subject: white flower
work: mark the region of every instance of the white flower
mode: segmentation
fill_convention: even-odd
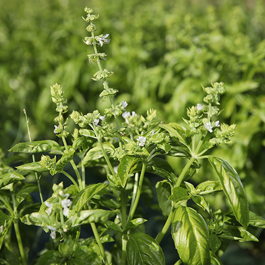
[[[72,201],[71,200],[66,198],[67,199],[65,199],[61,201],[62,207],[67,208],[65,207],[70,207],[72,203]]]
[[[56,126],[55,124],[54,127],[54,131],[52,132],[57,133],[61,132],[60,131],[60,125]]]
[[[99,119],[94,119],[95,126],[96,125],[98,125],[99,121]]]
[[[132,113],[132,117],[137,117],[137,115],[133,110]]]
[[[139,146],[144,146],[146,141],[146,137],[140,136],[135,140],[139,141]]]
[[[44,204],[49,208],[45,211],[49,216],[51,213],[53,205],[47,201],[44,202]]]
[[[69,208],[65,207],[64,209],[63,207],[63,215],[67,217],[69,216]]]
[[[2,226],[4,225],[0,226],[0,232],[1,234],[4,230],[4,226]]]
[[[217,121],[214,123],[216,127],[220,127],[219,121]]]
[[[56,238],[56,228],[51,226],[48,226],[48,230],[49,229],[52,231],[50,235],[53,240]]]
[[[209,122],[204,125],[204,126],[208,131],[212,133],[213,132],[211,122]]]
[[[103,116],[99,116],[99,119],[103,121],[104,119],[105,121],[105,115]]]
[[[199,110],[199,111],[203,109],[203,105],[202,105],[198,103],[197,106],[197,110]]]
[[[129,104],[125,101],[122,101],[122,104],[123,108],[126,108],[128,105]]]
[[[85,43],[87,45],[91,45],[91,42],[87,40]]]
[[[152,130],[150,135],[152,136],[156,133],[154,132],[156,131]]]
[[[108,34],[104,35],[102,36],[104,37],[98,37],[97,40],[100,44],[101,48],[102,47],[104,43],[108,43],[111,41],[109,39],[105,39],[110,35]]]
[[[129,122],[127,118],[131,116],[130,113],[131,112],[124,112],[122,115],[122,116],[125,120],[128,125]]]

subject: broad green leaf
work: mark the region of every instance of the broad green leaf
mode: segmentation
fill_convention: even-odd
[[[221,244],[221,242],[219,238],[214,234],[210,234],[209,240],[210,244],[210,247],[213,253],[217,253],[215,252],[220,248]]]
[[[78,212],[83,208],[86,203],[88,203],[91,198],[98,193],[107,186],[107,184],[99,183],[97,184],[93,184],[88,186],[78,194],[77,195],[74,200],[70,208]]]
[[[35,213],[28,214],[24,216],[21,218],[20,219],[24,224],[29,225],[34,225],[43,227],[54,226],[54,220],[44,212],[33,212]]]
[[[24,186],[16,193],[15,197],[16,199],[17,206],[22,202],[24,201],[26,197],[27,197],[33,192],[38,189],[37,188],[36,186],[31,184],[28,184]]]
[[[210,265],[209,234],[208,228],[203,217],[199,214],[193,209],[189,207],[179,206],[175,210],[172,222],[172,236],[175,243],[175,246],[182,261],[186,264]]]
[[[103,154],[101,149],[100,146],[95,146],[97,147],[94,147],[88,151],[83,160],[83,164],[86,166],[90,161],[99,159],[99,158],[103,157]],[[114,148],[115,149],[113,145],[108,143],[103,143],[103,147],[106,153],[110,154],[111,156],[114,152]]]
[[[4,242],[6,238],[6,236],[8,232],[12,225],[13,221],[13,219],[12,219],[8,216],[4,216],[4,212],[3,214],[1,210],[0,212],[0,219],[1,217],[0,224],[0,230],[1,228],[0,235],[0,249],[1,249]],[[2,264],[1,261],[0,264]]]
[[[97,138],[96,137],[94,131],[86,129],[80,129],[79,131],[80,135],[87,137]]]
[[[49,250],[42,254],[38,260],[37,265],[42,265],[53,264],[55,265],[64,264],[62,263],[64,259],[61,254],[57,251],[53,250]]]
[[[181,201],[190,199],[191,196],[189,195],[188,194],[187,190],[181,187],[176,187],[175,189],[174,187],[171,195],[169,198],[171,200],[175,202],[175,203]]]
[[[127,259],[128,265],[152,265],[157,264],[161,265],[165,264],[165,258],[163,252],[161,248],[156,242],[153,238],[146,234],[142,233],[137,233],[135,234],[131,234],[127,243],[126,249],[127,253]]]
[[[60,147],[58,143],[54,141],[50,140],[42,140],[44,141],[39,141],[25,142],[17,144],[8,151],[13,152],[32,153],[48,152],[51,151],[59,151],[60,149]]]
[[[8,220],[10,220],[11,217],[7,215],[0,210],[0,226],[4,225]]]
[[[119,166],[118,165],[117,175],[120,181],[121,185],[124,189],[125,185],[126,187],[127,179],[133,175],[131,172],[137,167],[137,163],[139,160],[139,159],[132,156],[124,156],[121,160]]]
[[[1,176],[0,177],[0,188],[2,188],[12,183],[14,183],[18,181],[26,179],[21,175],[15,172],[10,172],[5,174]]]
[[[249,217],[250,218],[249,221],[249,225],[262,228],[265,228],[265,219],[263,217],[259,216],[253,212],[251,211],[248,213],[250,214]]]
[[[155,185],[157,196],[158,202],[164,216],[168,216],[170,213],[172,206],[172,202],[169,198],[171,194],[171,190],[172,188],[169,182],[165,180],[163,181],[157,182],[156,187]]]
[[[72,159],[74,155],[75,151],[71,151],[64,153],[61,158],[57,161],[56,166],[56,171],[58,172],[63,171],[63,169]]]
[[[159,126],[169,132],[170,136],[175,137],[177,137],[179,140],[181,142],[186,145],[187,145],[185,138],[186,138],[186,133],[184,128],[180,125],[176,123],[170,123],[168,124],[160,124]]]
[[[104,225],[108,228],[114,231],[122,233],[123,230],[122,230],[120,226],[112,221],[108,220],[105,222],[104,221]]]
[[[231,240],[237,240],[240,242],[244,242],[253,241],[258,242],[259,240],[253,235],[249,232],[243,227],[229,226],[222,234],[218,235],[221,238],[223,238]]]
[[[212,166],[217,174],[217,175],[222,186],[224,192],[232,208],[234,214],[238,222],[247,228],[249,221],[249,208],[245,191],[239,176],[233,167],[226,161],[216,157],[209,157],[209,161]]]
[[[118,210],[112,211],[104,210],[100,209],[97,209],[93,210],[83,210],[73,216],[72,220],[72,224],[73,226],[96,222],[100,222],[104,223],[119,212]]]
[[[17,169],[22,170],[29,171],[38,172],[42,173],[40,172],[46,172],[50,171],[46,168],[41,166],[42,165],[38,162],[33,162],[31,163],[25,164],[17,167]]]
[[[239,240],[239,242],[245,242],[252,241],[259,242],[259,240],[252,234],[243,227],[238,227],[239,232],[240,230],[240,234],[242,238],[242,239]]]
[[[209,206],[205,199],[201,196],[193,196],[192,199],[195,203],[205,211],[206,209],[209,214],[210,212]]]
[[[209,194],[215,192],[220,191],[222,190],[222,186],[220,182],[221,181],[205,181],[201,183],[196,187],[196,191],[201,195]]]

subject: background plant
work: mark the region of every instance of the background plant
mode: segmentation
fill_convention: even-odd
[[[237,137],[234,141],[233,152],[233,157],[228,157],[231,152],[227,152],[226,147],[216,149],[215,154],[221,154],[234,165],[241,176],[245,177],[243,181],[248,192],[252,208],[263,214],[262,202],[264,201],[262,194],[263,182],[261,177],[263,170],[262,165],[256,157],[262,157],[262,148],[263,116],[262,112],[263,92],[262,84],[260,80],[263,67],[262,31],[261,32],[263,6],[262,2],[256,2],[256,12],[254,4],[247,9],[234,3],[230,4],[214,5],[208,8],[207,16],[204,15],[207,10],[203,4],[201,9],[193,3],[192,16],[187,12],[186,3],[182,3],[182,8],[174,9],[167,1],[151,7],[146,4],[144,8],[136,1],[131,3],[127,9],[122,4],[117,7],[114,3],[105,14],[103,9],[104,1],[97,3],[101,14],[105,17],[123,17],[124,23],[117,23],[115,29],[111,29],[113,54],[124,52],[128,56],[111,56],[106,62],[116,73],[120,73],[128,78],[122,84],[117,74],[113,76],[113,86],[122,92],[121,97],[129,103],[128,110],[130,110],[130,106],[148,106],[145,97],[152,98],[153,106],[157,109],[164,108],[160,113],[178,113],[177,117],[166,115],[165,120],[175,121],[181,117],[186,107],[197,103],[198,93],[200,93],[197,88],[202,84],[212,83],[216,80],[207,74],[217,70],[216,65],[223,71],[217,71],[220,76],[219,80],[224,81],[227,87],[227,93],[229,94],[229,87],[235,83],[231,95],[222,97],[221,103],[225,110],[222,114],[224,120],[237,123]],[[39,123],[34,119],[31,125],[38,124],[38,134],[41,134],[41,129],[52,138],[52,130],[48,132],[45,125],[46,115],[49,120],[49,94],[46,89],[41,95],[37,92],[35,97],[41,97],[39,101],[31,100],[26,102],[40,102],[35,108],[27,107],[28,111],[37,109],[33,116],[39,116]],[[7,102],[14,101],[18,93],[10,94],[10,87],[6,86],[4,97],[10,95]],[[23,64],[34,61],[42,56],[47,49],[41,48],[39,53],[28,61],[23,60]],[[174,104],[173,98],[169,98],[173,90],[176,97],[182,98],[183,106]],[[10,129],[10,121],[15,115],[11,111],[2,117],[9,117],[6,127]],[[39,87],[46,87],[59,79],[55,76],[50,83],[47,77],[41,79],[48,83]],[[22,57],[19,53],[16,58],[23,58],[23,41],[19,40]],[[130,100],[125,86],[132,89],[133,96]],[[198,48],[205,51],[200,58],[198,53],[193,51]],[[67,96],[70,109],[74,109],[75,105],[71,105],[71,96]],[[99,87],[91,85],[89,92],[95,92]],[[28,24],[34,27],[37,23],[29,23],[24,26],[24,30],[28,31]],[[197,182],[203,179],[206,175],[204,171],[198,178]],[[64,46],[69,42],[66,37],[61,39]],[[56,10],[56,5],[52,5],[47,13]],[[109,28],[110,23],[106,22],[100,27]],[[36,139],[35,130],[31,127],[32,136]],[[168,54],[167,59],[161,59],[164,52]],[[138,113],[142,113],[144,108],[134,109]],[[195,36],[199,36],[199,43],[194,43]],[[92,112],[95,103],[91,100],[90,104]],[[161,22],[167,21],[167,27],[161,26]],[[177,36],[176,40],[170,41],[170,36]],[[10,52],[5,52],[5,56],[0,57],[5,59],[7,54],[15,55]],[[26,34],[13,34],[19,38]],[[3,80],[10,81],[5,73]],[[17,63],[12,65],[13,69],[21,64]],[[26,74],[29,81],[35,79]],[[216,203],[221,207],[222,203],[219,199]],[[123,33],[123,38],[114,37],[119,35]],[[111,14],[120,11],[119,16]],[[57,16],[67,18],[58,12]],[[177,48],[179,49],[174,53],[169,52]],[[158,84],[163,77],[163,85]],[[157,26],[159,33],[154,35]],[[79,103],[84,101],[77,102],[81,107],[86,105]],[[165,40],[169,40],[158,44],[158,41]],[[198,17],[202,23],[196,23]],[[55,28],[59,27],[59,23],[55,23]],[[68,91],[67,84],[62,85]],[[156,17],[153,12],[147,12],[147,10],[155,11]],[[55,56],[50,51],[50,58]],[[123,69],[116,69],[120,64]],[[37,79],[42,74],[35,74]],[[22,28],[24,24],[16,23]],[[59,1],[58,7],[64,3]],[[149,23],[153,19],[157,23]],[[42,40],[39,45],[46,44]],[[179,24],[174,20],[179,18]],[[70,73],[74,67],[69,67]],[[252,139],[253,145],[248,145]],[[40,35],[33,34],[33,38]],[[26,90],[20,89],[22,94]],[[175,170],[179,174],[178,169],[178,165]],[[137,14],[143,19],[138,19]],[[8,23],[8,28],[13,24]],[[241,80],[238,85],[236,80]],[[19,5],[15,8],[19,11]],[[11,49],[13,46],[5,46]],[[85,79],[89,79],[87,73]],[[157,76],[157,82],[153,77]],[[46,108],[40,107],[46,104]],[[248,74],[249,69],[253,72]],[[86,109],[81,112],[87,113]],[[71,46],[69,50],[74,51]],[[161,57],[156,55],[162,53]],[[90,99],[94,97],[91,93]],[[119,10],[120,6],[124,11]],[[22,124],[25,118],[22,117]],[[165,38],[161,38],[161,33]],[[227,46],[222,44],[227,42]],[[230,48],[237,44],[235,48]],[[67,57],[62,56],[62,60]],[[168,71],[168,76],[164,77]],[[96,104],[100,108],[102,105]],[[247,131],[247,135],[242,133]],[[30,92],[31,97],[34,94]],[[141,12],[145,12],[143,16]],[[197,18],[194,14],[198,14]],[[129,29],[132,29],[132,34]]]

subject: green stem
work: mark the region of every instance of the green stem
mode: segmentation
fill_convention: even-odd
[[[60,172],[65,175],[65,176],[69,178],[69,180],[71,180],[73,184],[74,184],[78,191],[79,191],[79,186],[78,185],[71,175],[64,171]]]
[[[22,263],[23,265],[27,265],[27,263],[25,255],[23,246],[20,233],[18,222],[19,221],[15,219],[14,222],[14,227],[17,240],[20,253],[22,261]]]
[[[123,230],[125,230],[127,222],[126,210],[126,191],[127,190],[123,189],[121,191],[121,218]],[[126,234],[123,234],[122,237],[122,259],[121,264],[124,265],[126,264],[126,249],[127,241]]]
[[[122,256],[121,265],[126,265],[127,251],[126,252],[127,241],[126,236],[124,233],[122,236]]]
[[[138,205],[138,203],[139,201],[142,188],[143,181],[146,169],[146,162],[144,162],[142,166],[141,174],[140,176],[138,188],[137,193],[135,199],[135,200],[129,214],[128,221],[126,222],[130,222],[132,219]]]
[[[100,239],[95,223],[91,223],[91,227],[97,243],[99,247],[100,252],[104,263],[105,264],[109,265],[108,264],[108,263],[105,253],[103,246],[100,240]]]

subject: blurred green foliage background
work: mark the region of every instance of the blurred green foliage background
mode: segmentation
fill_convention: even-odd
[[[82,40],[87,33],[85,29],[86,25],[82,18],[84,6],[88,6],[101,15],[97,25],[99,34],[110,34],[111,43],[98,49],[107,53],[107,60],[103,63],[106,68],[116,73],[109,81],[110,86],[120,91],[117,101],[126,100],[129,104],[128,109],[143,115],[150,107],[157,110],[162,120],[169,122],[183,123],[182,117],[186,117],[186,107],[202,102],[203,92],[200,85],[207,86],[216,81],[225,83],[227,93],[221,99],[222,112],[220,121],[237,124],[233,145],[215,148],[214,153],[230,162],[236,169],[241,177],[247,193],[251,209],[265,218],[265,42],[265,1],[261,0],[178,0],[174,1],[170,0],[117,0],[113,1],[103,0],[23,0],[1,0],[0,8],[0,146],[6,156],[8,149],[18,142],[28,140],[23,109],[26,109],[30,120],[30,129],[33,140],[54,139],[53,122],[55,111],[50,96],[50,86],[57,82],[62,85],[69,103],[69,114],[73,109],[86,113],[96,109],[103,110],[106,105],[97,97],[103,88],[91,80],[96,68],[88,63],[86,55],[91,53],[91,47],[84,44]],[[233,245],[230,249],[229,255],[224,254],[224,264],[264,264],[265,234],[261,231],[255,231],[260,243]],[[210,169],[203,167],[195,180],[200,181],[209,179]],[[178,175],[183,165],[178,159],[172,158],[170,162]],[[212,198],[216,209],[223,207],[223,198]],[[247,257],[240,260],[237,254],[241,247]]]

